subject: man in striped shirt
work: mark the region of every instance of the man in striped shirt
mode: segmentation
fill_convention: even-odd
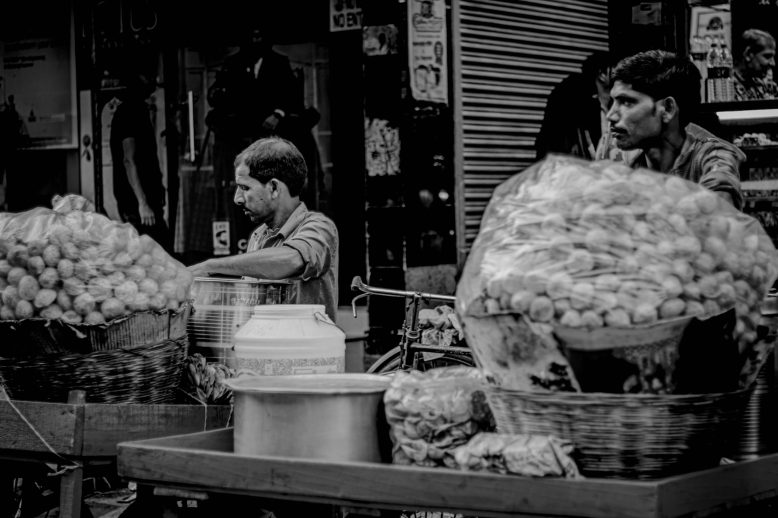
[[[746,156],[734,145],[719,138],[689,120],[699,107],[701,77],[696,67],[687,59],[665,51],[651,50],[628,57],[619,62],[613,72],[611,94],[613,103],[607,115],[610,125],[610,142],[604,141],[603,146],[614,145],[621,150],[639,150],[639,152],[624,155],[624,161],[631,167],[643,167],[673,175],[695,182],[714,191],[740,210],[743,204],[739,178],[739,168]],[[600,149],[597,154],[601,157],[604,150]]]

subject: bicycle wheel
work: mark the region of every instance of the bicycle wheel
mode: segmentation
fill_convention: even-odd
[[[372,373],[376,374],[389,373],[399,370],[401,363],[401,351],[399,345],[386,353],[368,368],[367,373]],[[472,357],[459,354],[449,354],[443,353],[443,355],[429,360],[422,361],[421,370],[427,370],[440,367],[465,365],[463,366],[475,366]]]

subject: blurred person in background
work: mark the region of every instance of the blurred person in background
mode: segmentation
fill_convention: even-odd
[[[309,170],[308,184],[319,180],[321,169],[318,148],[310,130],[319,120],[319,113],[314,109],[304,109],[304,94],[302,84],[295,75],[288,57],[274,50],[270,24],[273,20],[248,20],[242,29],[242,39],[238,52],[228,57],[208,91],[207,98],[211,109],[206,117],[206,122],[214,134],[214,170],[217,188],[221,197],[217,206],[227,210],[231,206],[232,190],[233,161],[239,152],[258,139],[271,136],[279,136],[292,142],[302,152]],[[239,236],[250,230],[250,222],[236,213],[233,231]],[[319,204],[309,195],[311,188],[303,192],[303,199],[314,208]]]
[[[536,159],[540,160],[548,153],[569,154],[588,159],[593,159],[600,139],[607,133],[608,124],[605,116],[610,106],[610,73],[613,62],[609,53],[595,50],[582,64],[580,73],[571,74],[556,86],[548,98],[543,122],[535,143]]]
[[[778,98],[778,86],[772,77],[772,70],[775,64],[776,40],[770,33],[756,29],[747,29],[741,36],[740,47],[742,51],[736,63],[734,72],[735,100],[740,101]]]
[[[699,71],[689,59],[662,50],[650,50],[622,59],[613,70],[611,94],[613,102],[607,115],[612,143],[621,150],[637,150],[636,154],[625,157],[623,161],[632,168],[642,167],[672,175],[697,183],[715,192],[739,209],[744,205],[740,187],[739,167],[746,157],[736,146],[717,137],[691,121],[699,109],[701,77]]]
[[[132,224],[140,234],[147,234],[172,254],[172,239],[164,218],[165,192],[157,151],[156,135],[151,120],[151,97],[157,88],[155,67],[131,61],[121,75],[125,90],[118,96],[121,102],[113,115],[110,134],[110,146],[113,165],[113,188],[118,210],[122,221]]]

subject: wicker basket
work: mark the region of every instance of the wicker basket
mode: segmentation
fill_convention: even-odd
[[[145,404],[170,402],[175,399],[181,376],[183,361],[187,352],[188,341],[185,335],[176,339],[168,339],[143,345],[84,354],[49,355],[27,358],[0,358],[0,378],[10,396],[15,399],[60,402],[66,402],[69,390],[81,389],[86,391],[86,401],[97,403],[136,403]]]
[[[548,393],[517,391],[490,386],[486,393],[500,433],[552,434],[572,442],[576,449],[574,457],[583,475],[595,477],[636,478],[642,479],[662,477],[715,466],[726,452],[753,386],[729,393],[690,395],[629,395],[594,393]]]
[[[43,355],[76,353],[83,354],[144,345],[184,336],[192,305],[186,302],[176,311],[165,310],[161,311],[149,310],[136,312],[113,320],[104,324],[69,324],[60,320],[51,320],[36,318],[14,321],[0,321],[0,341],[3,345],[2,357],[27,358]]]

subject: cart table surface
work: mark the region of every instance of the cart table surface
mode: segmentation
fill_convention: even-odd
[[[118,445],[118,470],[120,475],[142,484],[216,493],[228,493],[266,498],[315,502],[362,508],[444,510],[479,516],[492,516],[632,518],[700,516],[778,495],[778,454],[765,455],[755,459],[672,477],[647,481],[608,479],[543,479],[387,464],[300,458],[237,455],[233,451],[233,428],[217,430],[141,441],[125,442]]]

